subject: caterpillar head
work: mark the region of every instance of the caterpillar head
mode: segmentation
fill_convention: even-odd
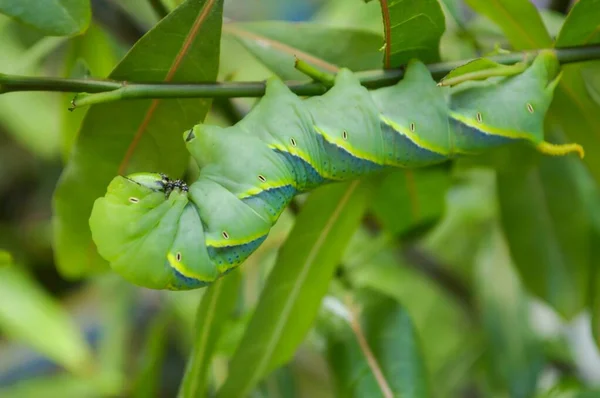
[[[161,289],[172,285],[175,280],[172,269],[168,266],[167,255],[178,227],[178,221],[185,206],[188,202],[186,188],[180,181],[174,181],[160,173],[137,173],[126,176],[116,176],[108,186],[106,194],[95,201],[89,221],[92,238],[100,255],[109,262],[112,268],[126,279],[135,284],[151,288]]]

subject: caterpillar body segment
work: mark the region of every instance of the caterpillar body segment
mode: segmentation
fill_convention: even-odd
[[[472,154],[515,141],[527,141],[544,153],[559,155],[582,150],[577,144],[555,145],[543,142],[543,121],[560,75],[557,60],[551,52],[541,54],[521,73],[509,76],[494,76],[485,80],[469,81],[452,86],[438,86],[423,63],[410,61],[403,80],[393,86],[370,91],[363,87],[351,71],[343,69],[336,75],[333,87],[324,95],[303,100],[297,97],[277,78],[268,79],[265,95],[243,120],[233,126],[225,128],[200,124],[183,134],[187,148],[201,169],[199,178],[188,186],[160,174],[146,173],[115,177],[109,186],[106,195],[95,202],[90,221],[92,235],[100,253],[116,271],[135,284],[156,289],[186,290],[206,286],[245,261],[265,240],[271,228],[295,195],[328,183],[351,180],[396,167],[421,167],[442,162],[454,157]]]

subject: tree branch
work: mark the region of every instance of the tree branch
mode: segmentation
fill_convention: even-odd
[[[231,97],[259,97],[265,94],[265,82],[225,82],[191,83],[138,82],[86,79],[70,79],[24,76],[0,74],[0,94],[19,91],[51,91],[79,93],[73,101],[73,107],[126,99],[175,98],[191,98],[210,97],[214,98]],[[404,68],[365,71],[356,73],[362,84],[368,88],[377,88],[392,85],[402,79]],[[600,45],[554,49],[561,64],[587,61],[600,59]],[[288,87],[296,94],[306,96],[321,95],[328,90],[325,85],[315,82],[287,82]],[[502,64],[511,64],[532,58],[541,50],[534,50],[493,56],[488,58]],[[469,60],[431,64],[427,67],[435,78],[440,78],[453,69],[469,61]]]

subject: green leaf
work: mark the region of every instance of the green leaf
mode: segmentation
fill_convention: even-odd
[[[508,249],[499,231],[496,227],[485,240],[478,254],[474,284],[483,326],[487,341],[487,358],[494,387],[509,391],[509,397],[523,398],[532,397],[536,390],[538,376],[543,368],[542,348],[540,343],[536,338],[528,322],[530,318],[527,296],[523,289],[517,276],[512,269]]]
[[[57,266],[64,277],[79,277],[105,268],[107,264],[98,254],[91,238],[88,221],[94,201],[105,193],[108,183],[118,174],[126,174],[137,171],[160,171],[175,177],[181,176],[188,165],[189,155],[184,146],[183,132],[204,119],[211,103],[211,99],[134,100],[120,103],[101,104],[92,107],[85,116],[77,142],[59,182],[54,198],[54,244]],[[118,80],[157,81],[214,81],[217,76],[223,0],[188,0],[167,16],[135,44],[109,77]]]
[[[200,303],[196,317],[195,340],[179,392],[179,397],[188,398],[207,395],[207,378],[209,373],[212,357],[221,336],[225,335],[224,327],[229,319],[237,301],[239,289],[241,284],[241,276],[239,270],[234,270],[225,277],[220,279],[208,288]]]
[[[316,23],[324,23],[330,26],[366,30],[378,33],[382,32],[382,27],[381,8],[378,1],[366,2],[368,1],[355,1],[350,7],[347,0],[327,0],[313,15],[311,20]]]
[[[132,383],[131,396],[141,398],[158,396],[160,391],[161,372],[167,349],[168,337],[168,327],[172,320],[171,314],[167,310],[163,310],[152,319],[148,328],[138,360],[139,365],[136,376]]]
[[[421,343],[408,312],[396,301],[371,290],[363,290],[362,300],[358,300],[362,308],[359,319],[353,320],[354,314],[350,314],[350,322],[354,322],[354,328],[347,323],[328,334],[328,357],[337,387],[337,395],[345,397],[372,397],[387,396],[384,391],[392,392],[394,396],[409,398],[429,397],[429,379],[421,353]],[[378,382],[373,365],[368,363],[367,355],[371,356],[383,377]],[[365,347],[359,343],[364,336]]]
[[[313,324],[322,299],[326,293],[335,269],[350,238],[356,229],[366,208],[368,195],[373,188],[368,182],[356,181],[349,183],[328,185],[321,188],[311,194],[298,216],[289,237],[281,249],[275,266],[269,276],[253,316],[241,342],[230,363],[229,376],[218,394],[221,398],[245,396],[256,386],[258,382],[279,366],[289,361]]]
[[[554,158],[535,155],[528,149],[523,153],[513,152],[510,159],[513,167],[499,171],[497,183],[501,220],[514,262],[527,289],[551,305],[566,318],[574,317],[587,303],[590,271],[593,266],[592,255],[593,247],[591,237],[593,226],[587,206],[590,190],[595,185],[580,161],[572,157]],[[538,164],[527,164],[523,159],[540,159]]]
[[[67,36],[79,34],[86,30],[91,20],[91,13],[90,0],[0,0],[0,12],[12,17],[18,21],[33,27],[50,36]]]
[[[300,396],[300,392],[310,394],[310,392],[304,390],[304,386],[296,385],[298,384],[294,378],[293,369],[289,366],[283,366],[277,369],[254,390],[250,398],[295,398]],[[321,394],[323,390],[316,390]],[[313,382],[314,378],[310,381]]]
[[[581,74],[586,88],[587,93],[592,100],[596,103],[596,105],[600,106],[600,62],[595,62],[588,65],[581,67]]]
[[[105,396],[119,396],[123,394],[127,382],[129,353],[129,349],[134,338],[134,327],[131,314],[135,312],[135,298],[136,288],[115,274],[108,274],[98,280],[97,287],[99,294],[99,300],[102,304],[98,316],[101,320],[102,334],[98,344],[98,354],[99,370],[97,374],[105,391]]]
[[[12,257],[9,252],[5,251],[0,249],[0,267],[9,266],[12,262]]]
[[[386,68],[395,67],[405,64],[412,58],[416,58],[426,63],[439,61],[439,45],[440,39],[445,30],[445,18],[438,0],[381,0],[385,42],[383,63]]]
[[[291,80],[307,80],[306,76],[294,68],[295,56],[325,71],[334,72],[340,67],[346,67],[355,71],[375,68],[380,65],[380,58],[381,36],[367,31],[345,28],[338,28],[312,23],[294,23],[279,21],[239,23],[224,25],[224,33],[234,36],[251,53],[260,61],[281,78]]]
[[[444,211],[445,206],[444,197],[446,191],[450,185],[450,178],[448,172],[441,168],[428,168],[420,170],[414,170],[409,173],[403,170],[393,172],[384,177],[372,202],[371,208],[375,217],[388,232],[395,235],[401,234],[420,224],[432,223],[438,219]]]
[[[14,92],[0,95],[0,124],[4,130],[12,136],[15,141],[36,155],[45,159],[53,159],[57,154],[59,147],[59,118],[58,105],[61,94],[48,92]],[[1,61],[0,66],[0,72],[9,74],[40,75],[42,71],[40,66],[45,57],[54,51],[65,42],[66,38],[44,37],[28,47],[22,42],[17,24],[0,14]],[[39,134],[41,130],[45,134]]]
[[[89,374],[92,370],[92,359],[90,349],[81,332],[71,317],[59,303],[24,273],[13,266],[0,267],[0,328],[8,338],[24,342],[72,372],[80,375]]]
[[[79,398],[83,397],[90,398],[101,398],[111,395],[105,395],[102,390],[103,385],[98,380],[78,377],[68,373],[47,375],[34,377],[6,386],[0,386],[0,396],[8,398],[28,398],[32,397],[41,398],[53,398],[57,397],[66,398]]]
[[[552,41],[534,4],[528,0],[497,0],[493,1],[485,0],[466,0],[467,4],[471,6],[477,12],[484,15],[490,19],[500,27],[515,49],[526,49],[547,48],[552,45]]]
[[[422,349],[423,356],[432,377],[438,380],[433,389],[449,394],[453,377],[448,377],[448,363],[452,361],[462,362],[460,368],[456,366],[452,367],[453,376],[462,371],[458,378],[464,377],[469,373],[472,362],[468,357],[473,355],[472,349],[473,339],[470,334],[465,334],[470,320],[458,301],[421,271],[417,270],[420,265],[412,265],[406,262],[397,254],[397,247],[381,248],[374,239],[364,243],[370,249],[362,256],[356,254],[356,265],[349,269],[345,268],[347,277],[352,287],[373,290],[395,299],[409,314],[422,341],[427,342]],[[351,260],[347,260],[343,262],[346,267]],[[454,232],[454,236],[461,235]],[[439,330],[444,330],[443,335]]]
[[[569,13],[560,31],[555,44],[556,48],[592,44],[600,42],[600,0],[579,0],[573,7]]]

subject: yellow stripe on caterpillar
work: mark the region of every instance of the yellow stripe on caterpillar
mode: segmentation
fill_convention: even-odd
[[[506,138],[515,139],[524,139],[529,140],[532,134],[528,133],[525,133],[512,130],[498,128],[483,124],[482,121],[475,119],[470,118],[456,112],[450,111],[449,114],[452,118],[468,126],[476,129],[482,132],[487,134]],[[477,116],[480,120],[482,115],[478,112]]]
[[[382,159],[375,156],[371,155],[366,152],[360,151],[355,148],[351,146],[347,140],[347,134],[344,130],[344,134],[341,139],[336,138],[314,125],[313,126],[316,132],[322,136],[324,140],[343,149],[350,154],[355,157],[362,160],[366,160],[378,164],[383,165]]]
[[[419,137],[416,133],[414,133],[409,129],[404,127],[385,117],[380,114],[380,120],[384,122],[386,125],[390,126],[393,130],[406,137],[416,145],[422,148],[431,152],[439,154],[445,156],[450,155],[447,149],[426,142]]]
[[[295,146],[291,148],[277,143],[272,143],[268,145],[269,148],[278,150],[296,156],[304,161],[310,165],[322,176],[324,176],[324,172],[314,161],[307,152],[302,151],[302,150]]]
[[[266,190],[280,188],[289,185],[294,186],[292,187],[297,188],[296,182],[292,180],[287,181],[285,180],[278,180],[272,181],[268,180],[263,182],[262,182],[256,187],[250,189],[237,195],[238,199],[242,199],[250,197],[255,196]]]
[[[181,262],[177,260],[176,255],[170,252],[167,253],[167,258],[170,266],[176,270],[177,272],[186,277],[199,280],[203,282],[212,282],[217,279],[211,278],[206,278],[205,276],[189,271]]]
[[[237,239],[233,239],[227,234],[227,238],[219,239],[217,240],[206,237],[205,242],[207,247],[218,248],[228,247],[235,246],[241,246],[252,242],[268,234],[269,228],[256,234]],[[224,230],[223,233],[226,233]]]

